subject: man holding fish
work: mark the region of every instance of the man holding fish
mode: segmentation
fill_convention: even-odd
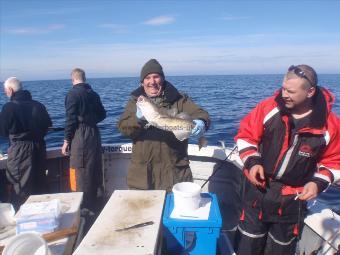
[[[192,181],[192,174],[189,165],[188,152],[187,154],[189,136],[195,136],[199,138],[200,146],[204,146],[204,140],[202,136],[209,127],[210,123],[209,114],[197,105],[186,95],[179,92],[170,82],[166,81],[162,67],[156,59],[151,59],[142,67],[140,78],[141,86],[133,91],[125,109],[119,120],[118,127],[122,134],[131,138],[133,142],[132,157],[127,178],[128,186],[133,189],[165,189],[170,191],[173,185],[179,182],[188,181]]]

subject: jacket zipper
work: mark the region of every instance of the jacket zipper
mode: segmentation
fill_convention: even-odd
[[[295,134],[294,138],[293,143],[287,151],[286,151],[284,156],[281,162],[280,167],[276,174],[275,179],[280,179],[282,177],[286,170],[290,160],[292,156],[292,154],[297,144],[299,135],[297,134]]]

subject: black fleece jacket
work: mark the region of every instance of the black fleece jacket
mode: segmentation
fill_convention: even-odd
[[[65,131],[65,140],[69,142],[72,140],[76,130],[81,122],[82,123],[88,126],[94,127],[98,123],[106,118],[106,112],[103,106],[99,96],[91,87],[89,84],[84,83],[80,83],[73,86],[68,93],[65,99],[66,116]]]
[[[6,137],[11,137],[12,141],[41,141],[47,133],[48,127],[52,127],[52,122],[48,113],[44,105],[37,101],[33,100],[29,91],[25,90],[21,90],[14,93],[9,102],[4,105],[1,112],[0,117],[0,135]]]

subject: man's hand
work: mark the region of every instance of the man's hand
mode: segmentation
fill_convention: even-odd
[[[249,171],[249,176],[248,176],[251,183],[257,186],[265,187],[265,179],[263,166],[259,165],[254,165]]]
[[[66,156],[69,155],[69,145],[68,141],[64,140],[63,146],[62,146],[61,150],[62,154]]]
[[[312,199],[316,197],[318,193],[318,188],[316,183],[314,182],[308,182],[308,183],[304,185],[304,188],[302,192],[298,197],[298,199],[303,200],[308,200]]]
[[[203,121],[199,119],[194,119],[193,121],[195,124],[194,128],[191,131],[191,135],[195,136],[200,137],[204,134],[205,130],[205,125],[204,121]]]

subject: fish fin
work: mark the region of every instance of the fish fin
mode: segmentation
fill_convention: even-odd
[[[203,147],[207,147],[208,144],[208,140],[203,136],[201,136],[198,141],[199,150]]]
[[[167,113],[165,114],[171,117],[175,117],[178,113],[178,109],[176,108],[170,108],[172,109],[167,109],[165,113]]]
[[[188,113],[182,112],[178,114],[177,113],[176,117],[182,119],[190,121],[192,121],[192,118]]]
[[[174,131],[172,131],[176,138],[177,139],[180,141],[183,141],[189,137],[190,133],[189,134],[189,135],[182,131],[172,130]]]

